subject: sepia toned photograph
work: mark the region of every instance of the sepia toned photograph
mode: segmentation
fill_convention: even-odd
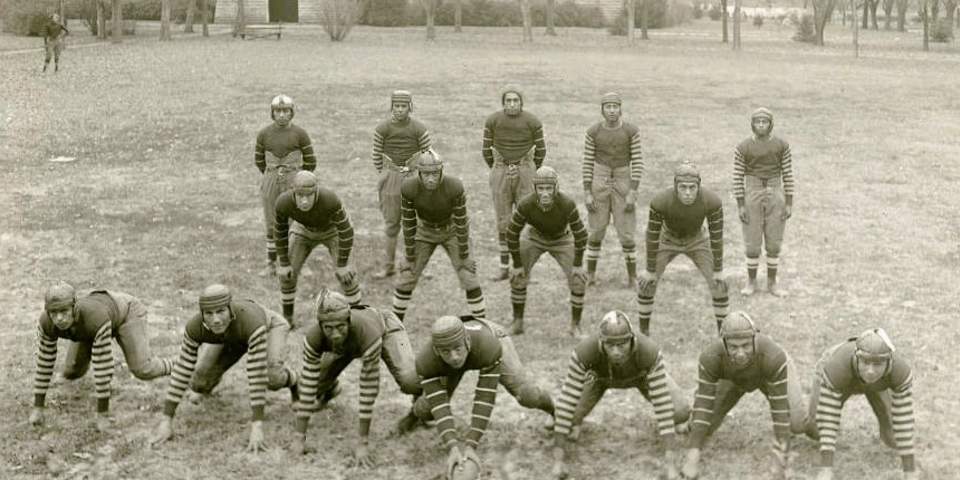
[[[254,479],[391,480],[946,480],[960,477],[960,309],[960,42],[960,2],[945,0],[0,0],[0,318],[7,329],[0,337],[0,478],[84,480]]]

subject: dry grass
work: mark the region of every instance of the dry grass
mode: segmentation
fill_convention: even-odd
[[[375,177],[368,159],[372,127],[386,114],[389,91],[402,87],[414,90],[417,117],[429,124],[447,168],[467,184],[473,237],[484,278],[495,270],[496,243],[485,168],[479,154],[482,119],[498,107],[498,88],[509,81],[524,87],[527,107],[545,122],[549,163],[559,168],[565,190],[580,198],[579,163],[583,131],[599,118],[598,96],[610,88],[624,93],[626,117],[642,127],[647,165],[640,201],[669,184],[672,167],[681,159],[696,160],[704,171],[706,186],[723,193],[728,210],[725,262],[736,284],[743,282],[742,242],[729,192],[732,147],[749,133],[746,116],[753,107],[766,104],[777,113],[776,130],[792,143],[798,180],[797,208],[789,226],[783,267],[789,300],[732,297],[734,307],[748,309],[792,353],[806,379],[822,349],[871,325],[885,326],[916,369],[919,454],[929,478],[950,478],[958,468],[957,386],[956,272],[960,264],[960,236],[953,186],[960,180],[955,55],[918,53],[919,43],[866,32],[908,53],[852,61],[841,48],[820,51],[788,41],[790,31],[762,43],[745,38],[745,53],[735,54],[710,38],[653,33],[654,41],[631,49],[600,31],[574,30],[522,47],[518,29],[470,29],[461,37],[441,28],[437,43],[424,44],[422,30],[357,28],[345,44],[329,44],[318,29],[294,29],[281,41],[240,42],[226,37],[69,50],[60,74],[39,76],[40,59],[31,55],[5,55],[0,75],[0,156],[5,187],[0,192],[0,300],[8,332],[0,337],[1,406],[9,413],[0,431],[0,476],[45,476],[58,469],[81,474],[98,465],[109,478],[221,478],[228,475],[292,477],[424,479],[438,475],[443,457],[434,431],[421,431],[401,440],[386,438],[387,430],[409,404],[391,381],[384,381],[372,435],[383,467],[369,473],[348,472],[341,467],[355,433],[356,366],[345,372],[346,392],[333,409],[315,416],[309,438],[324,448],[304,461],[286,456],[293,418],[284,393],[271,396],[267,434],[274,448],[252,460],[242,454],[248,413],[243,370],[230,373],[218,398],[201,409],[184,404],[177,418],[175,440],[158,452],[143,444],[155,423],[166,382],[143,383],[121,374],[113,401],[118,432],[108,438],[94,434],[88,420],[93,407],[91,380],[59,385],[50,393],[48,428],[39,434],[26,427],[34,356],[34,324],[46,282],[58,278],[124,290],[146,299],[156,331],[155,349],[164,356],[176,353],[177,331],[194,311],[196,294],[207,282],[224,281],[245,295],[279,307],[278,284],[253,276],[262,264],[262,230],[252,154],[255,132],[268,122],[268,100],[281,91],[299,101],[296,120],[314,137],[324,182],[344,199],[359,235],[352,260],[361,274],[368,303],[387,308],[391,286],[371,279],[380,262],[380,220],[375,201]],[[636,392],[611,392],[589,419],[575,457],[576,478],[652,478],[658,467],[650,409]],[[682,388],[694,388],[697,351],[715,335],[706,288],[688,261],[673,264],[659,291],[652,327]],[[538,266],[530,293],[528,333],[517,340],[521,355],[545,385],[557,386],[572,342],[561,334],[568,315],[559,267],[547,261]],[[745,399],[704,453],[705,478],[760,478],[772,462],[766,449],[771,433],[766,403],[755,394]],[[525,411],[502,392],[496,417],[482,447],[488,471],[503,459],[514,478],[545,478],[550,458],[539,413]],[[864,402],[857,400],[847,406],[837,468],[840,478],[897,478],[898,459],[877,441],[876,425]],[[431,318],[466,307],[441,254],[415,295],[408,326],[416,346]],[[589,290],[585,315],[589,324],[611,307],[635,312],[634,293],[624,287],[621,259],[611,231],[600,267],[601,287]],[[330,259],[319,251],[312,259],[315,276],[301,282],[300,311],[320,284],[333,284]],[[491,318],[505,320],[510,311],[507,285],[484,283]],[[798,470],[812,476],[816,455],[814,444],[799,439]],[[75,164],[48,164],[57,155],[77,156]],[[290,361],[298,362],[299,333],[291,339]],[[464,414],[469,396],[461,393],[455,406]]]

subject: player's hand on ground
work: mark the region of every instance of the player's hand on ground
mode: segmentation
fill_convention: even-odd
[[[677,468],[676,463],[676,455],[674,451],[669,449],[665,452],[664,459],[664,477],[668,480],[676,480],[680,479],[680,474]]]
[[[262,426],[262,421],[252,421],[249,440],[247,447],[247,451],[253,453],[265,451],[267,447],[266,444]]]
[[[719,293],[726,294],[728,289],[728,285],[726,281],[726,274],[722,270],[718,272],[714,272],[713,277],[714,287]]]
[[[338,267],[335,272],[335,277],[337,281],[343,284],[351,284],[355,279],[356,273],[353,269],[348,266]]]
[[[585,205],[589,213],[590,212],[596,212],[596,207],[595,198],[591,192],[585,192]]]
[[[903,474],[902,478],[905,480],[919,480],[920,476],[919,471],[915,470],[916,471],[908,472],[903,472]]]
[[[577,281],[585,285],[589,279],[589,277],[585,270],[582,266],[577,267],[573,267],[571,274]]]
[[[459,463],[463,457],[460,448],[457,446],[455,446],[450,449],[446,463],[446,470],[447,478],[451,477],[454,470]]]
[[[832,468],[826,467],[821,467],[818,472],[816,480],[833,480],[833,472]]]
[[[785,205],[783,211],[781,215],[781,220],[786,220],[792,217],[792,205]]]
[[[690,448],[687,453],[681,471],[682,478],[687,479],[698,479],[699,473],[700,449],[694,448]]]
[[[112,421],[110,417],[105,413],[97,413],[95,420],[95,427],[98,432],[102,434],[109,434],[112,429]]]
[[[467,271],[471,273],[476,274],[477,268],[477,264],[475,260],[469,257],[462,259],[462,268]]]
[[[625,212],[633,212],[635,209],[637,198],[637,191],[630,189],[625,197]]]
[[[657,280],[655,274],[646,270],[642,270],[638,276],[638,288],[640,292],[645,293],[651,291],[655,285]]]
[[[282,265],[277,268],[277,275],[279,279],[283,280],[288,281],[292,279],[293,273],[293,267],[288,265],[284,266]]]
[[[463,449],[463,458],[468,459],[472,461],[479,467],[481,464],[480,459],[473,447],[468,446]]]
[[[375,461],[373,456],[369,450],[366,440],[363,440],[358,442],[354,449],[352,456],[348,463],[348,467],[353,468],[359,468],[363,469],[367,468],[371,468],[375,466]]]
[[[744,224],[749,224],[749,215],[747,209],[743,207],[739,207],[741,208],[738,208],[738,214],[740,221]]]
[[[551,473],[551,478],[555,480],[566,480],[569,476],[569,470],[565,462],[561,460],[554,461],[554,464]]]
[[[43,426],[44,422],[44,407],[33,407],[29,416],[28,423],[33,427],[38,428]]]
[[[297,433],[291,443],[290,451],[295,455],[305,455],[309,453],[308,448],[306,444],[306,435],[304,434]]]
[[[172,438],[173,434],[172,423],[172,419],[164,414],[156,430],[150,440],[151,447],[158,447],[163,443]]]
[[[523,267],[510,267],[509,277],[511,282],[515,282],[520,281],[526,277],[526,273]]]

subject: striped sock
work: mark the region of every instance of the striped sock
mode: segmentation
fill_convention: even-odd
[[[638,319],[639,327],[642,333],[649,336],[649,326],[652,314],[654,300],[654,296],[638,295]]]
[[[510,255],[505,233],[499,233],[499,244],[500,256],[499,254],[500,262],[500,267],[503,269],[508,269],[510,264]]]
[[[524,315],[526,296],[526,287],[518,288],[511,287],[511,293],[510,295],[513,313],[513,317],[516,319],[522,319]]]
[[[636,278],[637,263],[637,259],[636,246],[631,244],[631,245],[622,245],[623,254],[625,259],[626,268],[629,278]]]
[[[349,304],[352,306],[356,306],[360,304],[362,300],[362,295],[360,289],[360,285],[358,281],[354,278],[350,283],[346,284],[341,284],[341,288],[343,288],[344,292]]]
[[[713,298],[713,307],[716,320],[718,328],[718,332],[724,321],[728,315],[729,311],[729,297],[727,296]]]
[[[571,318],[573,324],[579,325],[582,317],[582,313],[584,305],[584,292],[570,292]]]
[[[412,291],[408,291],[396,289],[394,293],[393,304],[393,313],[402,321],[403,321],[411,299],[412,297]]]
[[[297,287],[295,282],[291,282],[287,284],[281,284],[281,298],[283,314],[284,318],[292,325],[294,316],[294,309]]]
[[[470,311],[475,318],[485,318],[485,304],[483,294],[480,287],[473,289],[466,292],[466,298]]]
[[[598,242],[588,242],[585,256],[587,267],[587,272],[592,274],[596,272],[599,257],[601,251],[602,243]]]
[[[746,259],[747,270],[748,274],[748,279],[755,280],[757,276],[758,267],[759,263],[759,257],[751,257],[747,256]]]
[[[266,238],[266,243],[267,257],[269,262],[272,263],[276,262],[277,256],[276,245],[274,240],[271,236]]]
[[[776,282],[777,275],[779,263],[779,257],[772,257],[768,254],[766,259],[767,267],[767,274],[768,282]]]

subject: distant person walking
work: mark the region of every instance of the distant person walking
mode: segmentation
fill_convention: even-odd
[[[54,71],[57,72],[59,68],[59,61],[60,55],[64,47],[64,37],[69,35],[69,31],[61,20],[59,14],[54,13],[42,28],[41,33],[44,39],[45,53],[43,72],[46,72],[52,56],[54,59]]]

